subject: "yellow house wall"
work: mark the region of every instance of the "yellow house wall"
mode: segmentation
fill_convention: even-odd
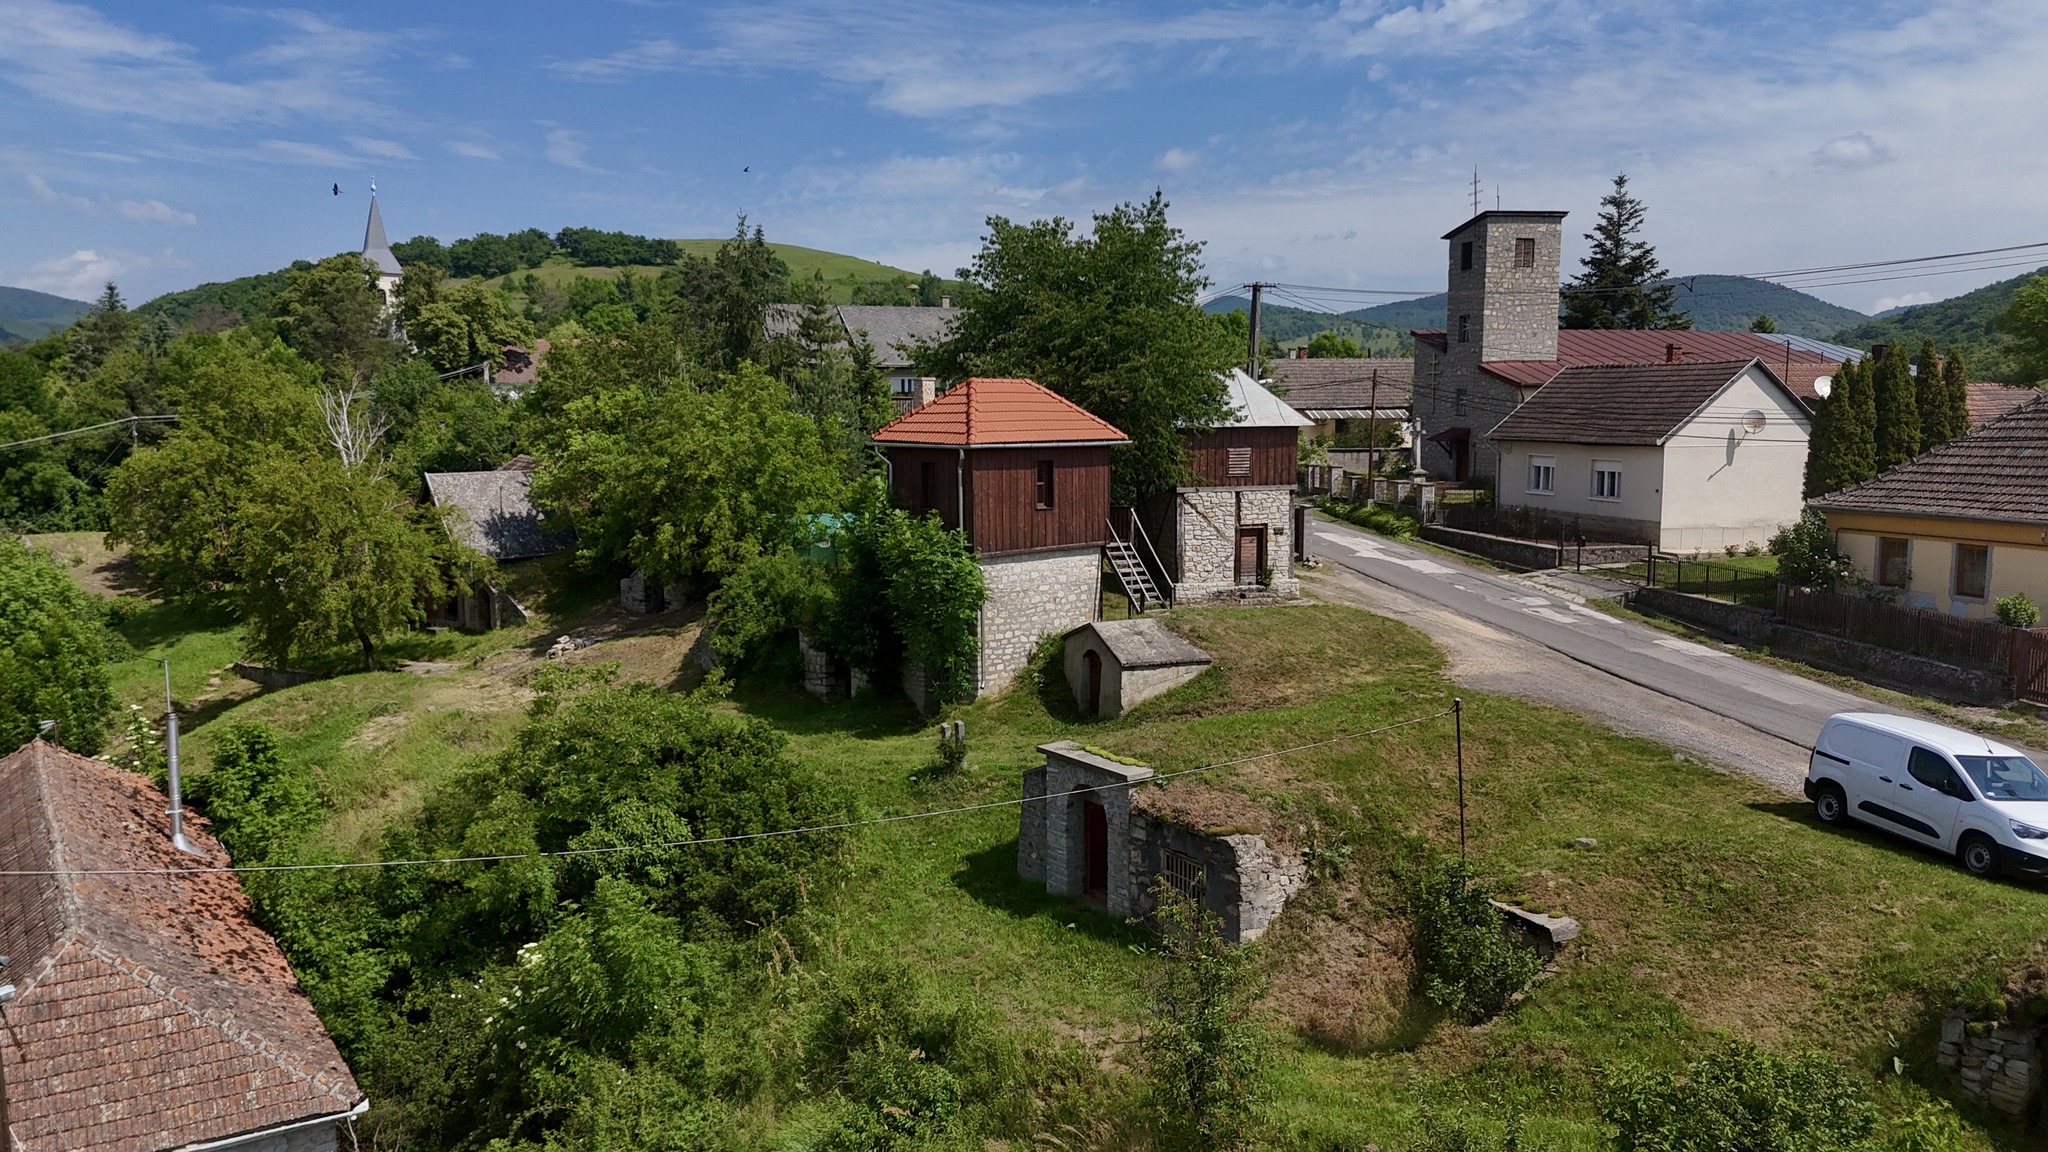
[[[1868,513],[1831,513],[1827,514],[1839,550],[1849,557],[1859,577],[1874,581],[1878,538],[1889,537],[1907,540],[1910,578],[1899,603],[1973,619],[1992,618],[1997,599],[2022,593],[2037,604],[2048,606],[2048,533],[2039,525],[1950,520],[1927,517],[1894,517]],[[1985,544],[1990,547],[1986,597],[1979,599],[1953,595],[1954,547],[1959,543]]]

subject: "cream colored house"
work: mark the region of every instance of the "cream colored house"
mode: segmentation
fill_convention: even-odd
[[[1719,551],[1730,545],[1764,544],[1780,526],[1797,520],[1810,426],[1806,408],[1771,368],[1760,360],[1581,366],[1562,370],[1496,426],[1489,436],[1502,460],[1495,499],[1501,508],[1522,506],[1574,525],[1589,538],[1643,542],[1666,552]]]
[[[2019,592],[2040,605],[2048,605],[2048,398],[2030,400],[2002,417],[1864,483],[1811,502],[1826,515],[1838,549],[1850,557],[1859,576],[1884,589],[1897,591],[1901,605],[1970,618],[1991,618],[1997,600]]]

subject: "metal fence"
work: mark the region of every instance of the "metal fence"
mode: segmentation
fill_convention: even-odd
[[[1888,602],[1821,591],[1787,587],[1781,612],[1788,624],[1913,653],[1948,663],[2003,669],[2011,668],[2014,639],[2018,630],[1994,620],[1961,619],[1932,611],[1904,607]]]
[[[1754,568],[1650,553],[1643,560],[1602,570],[1607,574],[1635,583],[1762,608],[1776,608],[1779,582],[1775,572],[1759,571]]]

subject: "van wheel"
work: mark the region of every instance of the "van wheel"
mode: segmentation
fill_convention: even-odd
[[[2002,871],[1997,846],[1988,838],[1980,834],[1973,833],[1965,836],[1958,847],[1958,857],[1964,869],[1976,877],[1996,877]]]
[[[1822,783],[1817,788],[1814,800],[1816,817],[1825,825],[1839,825],[1847,821],[1846,797],[1841,788],[1833,783]]]

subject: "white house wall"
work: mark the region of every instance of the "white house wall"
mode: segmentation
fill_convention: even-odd
[[[1661,524],[1663,467],[1660,448],[1639,446],[1607,446],[1532,441],[1501,444],[1503,465],[1496,496],[1500,506],[1522,505],[1568,520],[1579,519],[1589,539],[1619,536],[1645,541],[1654,538]],[[1593,496],[1593,464],[1595,460],[1619,462],[1621,469],[1620,500],[1600,499]],[[1529,492],[1530,456],[1555,459],[1555,490],[1549,493]]]
[[[1777,529],[1798,520],[1803,505],[1801,494],[1810,427],[1804,411],[1752,366],[1667,440],[1663,453],[1661,548],[1666,552],[1719,551],[1730,545],[1765,544]],[[1764,427],[1754,434],[1744,431],[1744,416],[1752,411],[1764,414]]]

